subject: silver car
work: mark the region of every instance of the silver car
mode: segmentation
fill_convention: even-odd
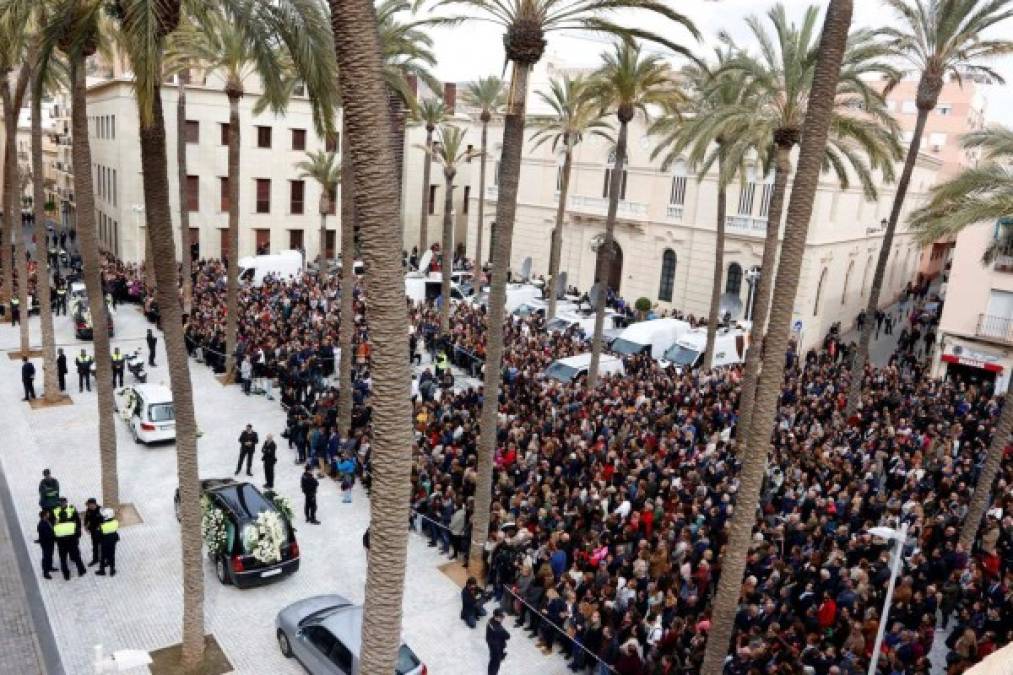
[[[312,675],[360,675],[360,654],[363,608],[339,595],[320,595],[301,600],[286,607],[279,612],[276,619],[276,635],[280,650],[287,657],[295,657]],[[427,675],[427,668],[407,645],[401,644],[394,675]]]

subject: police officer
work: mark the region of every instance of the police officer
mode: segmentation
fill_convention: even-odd
[[[154,367],[156,366],[155,359],[157,339],[150,328],[147,331],[145,340],[149,351],[148,362],[149,366]]]
[[[43,478],[40,482],[38,487],[40,508],[46,511],[51,511],[60,505],[60,486],[58,480],[52,476],[48,468],[43,470]]]
[[[500,609],[496,609],[486,627],[486,640],[490,654],[490,658],[488,666],[488,675],[497,675],[499,671],[500,666],[506,655],[506,650],[507,642],[510,638],[510,634],[502,625],[502,621],[504,617],[504,612]]]
[[[91,391],[90,385],[91,369],[93,361],[92,357],[86,353],[85,349],[82,348],[79,356],[75,360],[79,381],[79,393],[83,392],[86,387],[89,392]]]
[[[66,391],[66,375],[68,372],[67,361],[66,356],[62,348],[58,348],[57,365],[57,370],[59,381],[59,385],[60,391]]]
[[[57,286],[55,295],[56,313],[58,315],[67,315],[67,287],[62,283]]]
[[[34,380],[36,372],[34,364],[32,364],[27,356],[23,356],[21,372],[24,391],[24,401],[28,401],[37,397],[34,389]]]
[[[320,524],[316,517],[317,506],[316,499],[316,493],[318,488],[319,482],[314,476],[312,470],[312,465],[308,462],[305,467],[301,480],[301,488],[305,498],[304,513],[307,523]]]
[[[441,351],[437,359],[435,367],[437,378],[440,378],[443,373],[448,370],[450,366],[448,357],[445,351]]]
[[[68,505],[66,497],[60,497],[60,504],[54,511],[55,522],[54,530],[61,568],[65,580],[70,580],[70,571],[68,565],[68,557],[76,566],[79,576],[83,576],[88,572],[82,561],[79,546],[79,541],[81,533],[81,524],[80,517],[75,508]]]
[[[112,509],[105,508],[100,510],[102,521],[100,525],[101,535],[101,558],[100,567],[96,574],[104,576],[106,567],[110,567],[109,576],[116,576],[115,555],[116,546],[120,538],[118,532],[118,522]]]
[[[111,357],[113,380],[113,387],[123,387],[124,385],[123,381],[125,365],[124,355],[120,351],[119,347],[115,347]]]
[[[91,559],[87,566],[91,567],[99,563],[99,550],[102,537],[100,526],[103,520],[100,507],[95,498],[89,498],[86,502],[86,510],[84,514],[84,526],[87,530],[90,536],[91,542]]]
[[[13,326],[20,323],[20,299],[16,296],[12,296],[10,300],[11,314],[11,325]]]
[[[53,526],[51,519],[51,513],[47,510],[43,510],[39,512],[39,521],[37,525],[37,530],[38,538],[34,541],[42,548],[42,567],[44,579],[52,579],[50,572],[57,572],[57,568],[53,567],[53,555],[56,542]]]

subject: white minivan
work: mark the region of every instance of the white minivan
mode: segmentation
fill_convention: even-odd
[[[570,357],[559,359],[551,363],[543,373],[543,377],[564,382],[571,382],[588,374],[590,366],[592,354],[588,352]],[[621,359],[603,352],[600,356],[598,371],[599,376],[624,373],[624,368]]]
[[[706,348],[707,328],[692,329],[686,333],[664,353],[663,359],[659,362],[662,367],[673,365],[679,370],[696,368],[702,364]],[[713,367],[727,366],[742,363],[749,340],[749,333],[741,328],[719,328],[715,336]]]
[[[672,318],[660,318],[651,320],[634,323],[621,331],[610,346],[610,351],[623,356],[646,353],[656,359],[662,358],[667,350],[681,337],[692,329],[688,322]]]
[[[139,384],[120,388],[116,393],[118,411],[127,424],[135,442],[143,444],[175,440],[175,421],[174,406],[171,393],[168,387],[160,384]]]
[[[277,254],[262,255],[240,258],[238,262],[239,266],[239,281],[250,283],[254,286],[261,286],[268,274],[284,281],[297,276],[303,272],[303,255],[297,250],[284,250]]]

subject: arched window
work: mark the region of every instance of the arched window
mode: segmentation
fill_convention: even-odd
[[[824,285],[828,272],[827,268],[823,268],[819,280],[816,292],[813,315],[817,316],[819,312],[821,297]]]
[[[863,273],[862,284],[860,291],[860,296],[865,297],[866,292],[869,280],[869,275],[872,270],[874,262],[874,258],[871,254],[867,260],[867,262]]]
[[[729,293],[739,296],[741,289],[742,277],[743,275],[741,266],[737,263],[734,262],[729,265],[727,272],[725,292]]]
[[[606,168],[604,174],[602,198],[609,198],[612,173],[616,160],[616,153],[613,148],[609,154]],[[621,181],[619,199],[623,201],[626,197],[627,175],[626,164],[624,163]]]
[[[854,267],[854,260],[851,260],[848,267],[845,278],[842,291],[841,300],[841,304],[844,305],[846,301],[848,290],[850,278]]]
[[[675,273],[677,261],[675,252],[671,249],[664,249],[663,256],[658,297],[660,301],[672,302]]]

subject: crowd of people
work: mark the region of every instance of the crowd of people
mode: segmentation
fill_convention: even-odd
[[[858,673],[866,670],[880,620],[891,544],[868,533],[870,527],[908,523],[910,535],[886,630],[880,670],[891,673],[928,673],[934,643],[946,639],[946,672],[959,673],[1011,639],[1013,608],[1013,462],[1007,453],[989,516],[974,550],[963,550],[957,538],[1002,402],[986,384],[929,378],[926,357],[938,310],[917,286],[898,315],[899,345],[887,366],[868,366],[857,384],[863,387],[862,406],[854,416],[844,416],[852,348],[836,330],[808,354],[789,352],[771,453],[726,673]],[[738,486],[735,439],[741,368],[677,373],[642,355],[626,359],[626,369],[637,377],[606,376],[593,391],[539,377],[551,360],[588,350],[588,342],[576,329],[548,334],[539,315],[507,321],[490,531],[486,545],[490,587],[504,610],[535,636],[546,653],[560,646],[574,671],[665,674],[698,671],[711,619],[711,606]],[[353,289],[355,336],[354,412],[352,430],[338,429],[334,379],[340,288],[336,275],[322,285],[315,274],[241,287],[237,360],[267,392],[276,377],[290,418],[285,434],[299,464],[309,461],[347,482],[349,468],[369,485],[369,338],[363,289]],[[454,305],[449,336],[438,336],[439,312],[429,303],[410,305],[411,357],[421,373],[413,402],[416,439],[412,476],[413,525],[449,555],[467,556],[471,534],[482,388],[440,385],[450,354],[484,357],[484,309],[470,305]],[[225,363],[225,269],[218,261],[202,261],[197,269],[186,332],[192,353],[220,371]],[[421,350],[429,351],[433,362],[422,365]]]

